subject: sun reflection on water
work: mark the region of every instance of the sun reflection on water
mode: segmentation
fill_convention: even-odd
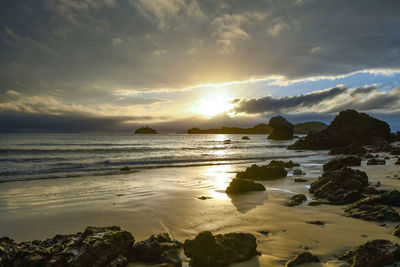
[[[214,165],[209,167],[205,170],[204,175],[207,177],[208,181],[212,187],[212,188],[208,190],[208,194],[213,198],[218,199],[229,199],[225,192],[224,192],[227,186],[228,186],[234,175],[233,170],[231,165]]]

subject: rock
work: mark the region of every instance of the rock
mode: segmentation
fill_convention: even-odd
[[[37,240],[29,242],[17,243],[8,238],[0,238],[0,266],[125,266],[127,263],[126,255],[134,243],[134,238],[129,232],[121,230],[118,226],[110,226],[108,227],[87,227],[83,233],[64,235],[57,235],[53,238],[42,241]]]
[[[351,203],[360,199],[363,189],[368,186],[368,177],[364,171],[354,170],[346,167],[339,170],[328,172],[323,173],[322,176],[312,183],[310,187],[309,192],[318,198],[325,199],[334,204],[344,204]]]
[[[311,133],[304,137],[299,139],[292,145],[288,147],[288,149],[299,150],[303,149],[314,150],[332,149],[336,147],[343,147],[351,144],[364,145],[368,145],[373,143],[374,138],[380,137],[387,141],[391,141],[390,129],[389,125],[385,122],[371,117],[364,113],[360,113],[354,110],[348,110],[340,112],[326,129],[316,133]]]
[[[397,190],[393,190],[389,191],[383,192],[381,196],[385,203],[386,204],[388,205],[400,207],[400,192]]]
[[[394,229],[392,233],[394,235],[398,237],[400,237],[400,224],[397,224]]]
[[[233,263],[246,261],[255,256],[258,255],[256,239],[253,235],[245,233],[232,233],[221,235],[221,234],[214,236],[208,231],[199,233],[193,240],[186,240],[183,246],[185,255],[191,259],[190,263],[192,267],[218,267],[227,266]]]
[[[380,152],[388,152],[392,151],[392,147],[389,142],[390,140],[388,141],[381,137],[374,137],[370,146],[370,151],[375,153]]]
[[[300,164],[299,163],[295,163],[292,161],[291,160],[287,162],[281,161],[272,160],[267,166],[270,167],[279,167],[288,168],[292,169],[291,168],[300,166]]]
[[[272,133],[268,136],[268,139],[281,140],[289,140],[293,139],[294,130],[294,126],[283,117],[281,116],[277,116],[272,118],[271,118],[269,122],[269,126],[273,129]]]
[[[394,142],[399,142],[400,140],[400,131],[395,132],[397,133],[391,133],[393,143]]]
[[[137,129],[135,132],[135,134],[157,134],[159,133],[155,130],[146,126],[147,127],[142,127]]]
[[[326,123],[315,121],[311,121],[309,122],[299,123],[294,125],[294,133],[299,134],[308,134],[312,132],[318,132],[323,130],[327,128],[329,126],[325,124]]]
[[[352,217],[369,221],[399,221],[400,217],[398,213],[391,207],[385,204],[384,200],[379,196],[369,196],[358,201],[352,204],[345,209],[345,216]]]
[[[398,160],[395,162],[395,165],[400,165],[400,159],[396,159]]]
[[[323,171],[332,171],[343,168],[344,167],[356,166],[360,166],[361,164],[361,158],[356,157],[352,156],[349,156],[349,157],[333,159],[327,163],[323,165]]]
[[[121,171],[130,171],[130,168],[128,167],[124,167],[119,170]]]
[[[202,197],[198,197],[198,199],[203,200],[212,199],[212,197],[204,196],[200,196]]]
[[[338,257],[340,258],[338,259],[346,261],[351,264],[352,267],[366,267],[385,266],[391,264],[400,260],[400,246],[388,240],[377,239],[375,240],[371,240],[366,242],[361,245],[356,247],[352,250],[348,251]]]
[[[295,258],[292,259],[287,262],[286,267],[290,267],[300,265],[306,263],[315,262],[319,263],[320,261],[317,256],[315,256],[309,252],[302,252],[298,254],[297,254]]]
[[[367,151],[363,146],[355,144],[351,144],[347,146],[338,147],[334,147],[330,150],[329,155],[335,155],[339,154],[348,155],[364,155],[368,152]]]
[[[182,243],[171,238],[168,233],[163,233],[156,236],[153,235],[149,238],[143,241],[137,242],[131,249],[129,255],[129,260],[156,264],[167,263],[171,264],[174,266],[178,267],[182,266],[181,261],[179,254],[182,247]]]
[[[270,232],[269,230],[261,230],[257,232],[266,236],[267,236],[271,233]]]
[[[364,156],[366,157],[364,158],[369,159],[373,158],[375,157],[371,154],[368,154]]]
[[[255,164],[254,163],[251,167],[247,167],[245,171],[243,172],[239,172],[236,174],[236,178],[244,179],[257,180],[271,180],[285,177],[287,176],[287,172],[284,167],[272,166],[259,166]]]
[[[225,144],[231,144],[231,140],[229,139],[225,140],[222,142]]]
[[[228,194],[237,194],[254,191],[264,191],[266,190],[264,186],[262,184],[247,180],[242,179],[234,178],[226,189],[225,192]]]
[[[369,159],[366,164],[369,165],[385,165],[386,163],[386,161],[382,159],[378,159],[374,158],[373,159]]]
[[[318,206],[323,204],[327,204],[326,203],[322,201],[311,201],[306,205],[311,206]],[[328,204],[332,204],[330,202]]]
[[[287,206],[291,206],[289,207],[299,205],[303,202],[307,200],[307,197],[305,195],[301,194],[297,194],[293,196],[292,195],[291,201],[285,204]]]
[[[293,181],[298,182],[308,182],[308,180],[306,179],[301,178],[297,178]]]
[[[242,139],[243,140],[249,140],[251,139],[247,136],[243,136]]]
[[[377,195],[382,193],[382,191],[377,189],[376,188],[372,186],[367,186],[369,187],[365,187],[362,192],[363,193],[367,195]]]
[[[310,224],[321,225],[325,225],[325,222],[320,221],[316,220],[317,221],[307,221],[306,223]]]
[[[305,173],[300,169],[294,169],[293,171],[293,175],[304,175]],[[298,180],[302,180],[306,181],[308,180],[301,179],[301,178]]]
[[[387,156],[386,157],[385,155],[384,160],[389,160],[391,158]]]

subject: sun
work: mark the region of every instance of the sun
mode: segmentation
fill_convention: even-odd
[[[200,99],[196,105],[195,104],[194,111],[197,113],[207,117],[211,117],[222,113],[227,112],[232,109],[233,106],[230,99],[226,97],[220,96],[216,96],[218,97],[208,97]]]

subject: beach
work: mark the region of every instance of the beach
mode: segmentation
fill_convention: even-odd
[[[343,216],[344,206],[327,205],[307,206],[312,197],[308,192],[309,184],[322,174],[322,165],[334,157],[328,156],[326,151],[313,151],[313,155],[305,157],[299,152],[300,157],[293,156],[289,159],[300,164],[300,168],[307,174],[295,177],[289,170],[288,177],[271,181],[262,181],[266,188],[266,192],[253,192],[230,197],[223,192],[237,172],[246,168],[250,163],[228,163],[203,166],[165,167],[144,169],[117,175],[102,175],[70,178],[42,179],[0,183],[0,236],[7,236],[19,242],[37,239],[46,239],[58,234],[73,233],[83,231],[86,226],[100,226],[117,225],[133,234],[136,241],[144,240],[153,234],[167,232],[174,238],[180,241],[193,238],[201,231],[210,231],[214,234],[236,232],[252,233],[257,239],[257,248],[261,255],[247,262],[234,264],[233,266],[284,266],[287,261],[301,251],[309,251],[320,258],[322,264],[311,264],[303,266],[338,266],[342,263],[335,259],[336,255],[368,240],[377,239],[398,240],[391,233],[396,223],[385,222],[385,227],[381,223],[369,222]],[[364,160],[361,166],[352,168],[365,171],[371,184],[381,181],[381,189],[390,189],[399,188],[400,181],[396,179],[400,166],[394,165],[395,157],[386,161],[386,165],[374,166],[366,166]],[[294,194],[305,194],[308,199],[303,204],[293,207],[284,206]],[[325,225],[309,224],[305,221],[324,221]],[[297,183],[293,180],[300,177],[306,179],[306,183]],[[267,164],[269,160],[253,160],[258,164]],[[269,234],[259,233],[267,230]]]

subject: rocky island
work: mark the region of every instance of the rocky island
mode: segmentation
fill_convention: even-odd
[[[142,127],[137,129],[135,132],[135,134],[157,134],[159,133],[155,130],[147,126],[146,127]]]

